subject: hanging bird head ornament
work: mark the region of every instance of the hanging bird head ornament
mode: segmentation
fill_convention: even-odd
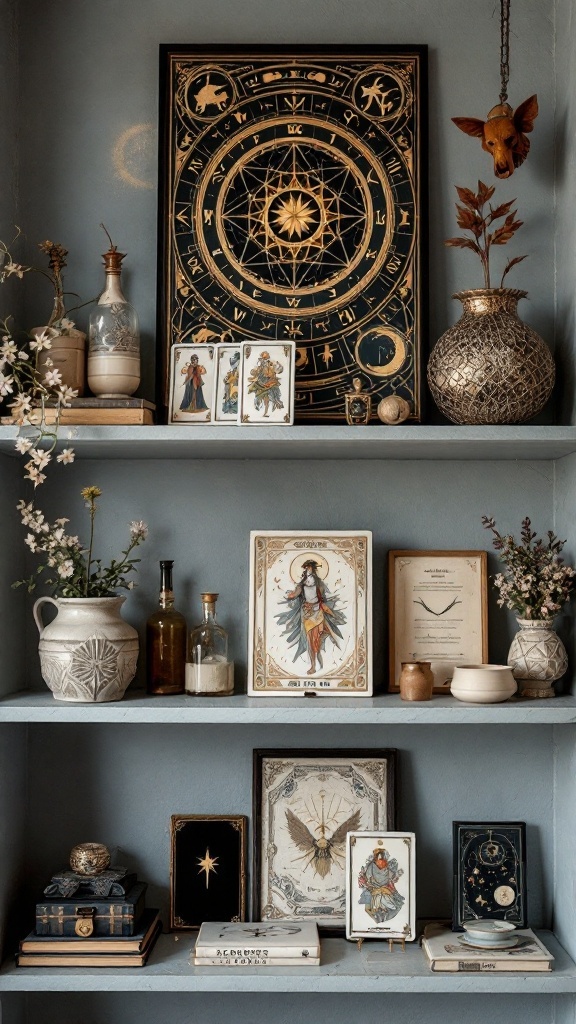
[[[530,141],[527,136],[533,129],[535,120],[538,114],[538,104],[536,95],[532,95],[514,110],[508,102],[510,14],[510,0],[501,0],[500,76],[501,80],[500,102],[490,110],[485,121],[477,118],[465,117],[452,117],[453,121],[465,134],[482,139],[482,148],[493,156],[495,176],[502,179],[510,177],[516,168],[524,162],[530,149]]]

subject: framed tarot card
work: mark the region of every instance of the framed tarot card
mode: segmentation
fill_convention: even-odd
[[[429,661],[434,675],[434,692],[449,694],[453,670],[457,665],[486,663],[488,659],[487,551],[427,551],[393,550],[388,555],[389,585],[389,690],[397,693],[402,662]]]
[[[238,419],[239,403],[239,387],[242,351],[240,345],[218,344],[215,348],[216,368],[214,412],[214,423],[236,423]]]
[[[294,419],[294,394],[295,348],[294,342],[243,342],[242,347],[241,380],[240,385],[240,404],[238,422],[244,425],[292,424]]]
[[[468,822],[454,821],[453,829],[454,884],[453,889],[453,930],[461,931],[464,922],[478,919],[505,920],[521,928],[527,927],[526,848],[526,826],[524,822]]]
[[[346,912],[346,837],[348,832],[388,830],[394,827],[395,750],[347,749],[339,751],[319,750],[254,750],[253,818],[254,848],[253,920],[278,920],[299,919],[314,920],[320,927],[343,932]]]
[[[171,929],[198,929],[204,921],[234,922],[245,921],[246,911],[247,868],[246,859],[247,818],[243,816],[173,815],[171,821],[170,920]]]
[[[169,423],[207,423],[212,421],[213,416],[215,373],[215,346],[211,344],[201,344],[195,345],[184,344],[173,346],[171,356]]]
[[[346,939],[373,938],[402,938],[410,942],[416,938],[416,865],[415,854],[416,838],[414,833],[377,831],[373,832],[351,832],[347,834],[346,855]]]
[[[163,45],[160,49],[160,145],[158,314],[160,407],[166,406],[170,346],[185,342],[293,341],[297,345],[295,422],[345,422],[344,396],[359,375],[372,396],[373,422],[380,399],[393,393],[409,401],[415,421],[420,419],[422,373],[420,340],[426,336],[427,126],[426,97],[426,46],[363,45],[359,46],[311,45]]]
[[[367,531],[253,531],[251,535],[248,672],[248,693],[256,696],[295,695],[310,692],[340,696],[372,695],[372,614],[371,533]]]

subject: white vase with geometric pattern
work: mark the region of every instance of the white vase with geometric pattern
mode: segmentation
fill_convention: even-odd
[[[118,701],[122,698],[136,671],[139,646],[137,631],[121,617],[120,609],[126,598],[115,596],[98,598],[61,598],[41,597],[34,604],[33,615],[40,634],[39,651],[42,676],[56,699],[75,703],[96,703]],[[54,605],[58,611],[56,618],[44,627],[39,610],[46,603]]]
[[[526,698],[546,698],[556,696],[552,684],[564,675],[568,667],[568,658],[564,645],[551,626],[550,620],[530,620],[518,618],[520,629],[514,638],[508,654],[508,663],[518,683],[518,696]]]

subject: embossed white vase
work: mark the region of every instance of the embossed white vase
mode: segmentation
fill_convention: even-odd
[[[126,598],[114,596],[98,598],[61,598],[41,597],[35,602],[33,610],[34,618],[40,634],[39,651],[42,676],[56,699],[71,702],[85,703],[118,701],[122,698],[136,671],[139,644],[137,631],[121,617],[120,609]],[[43,625],[40,612],[44,603],[54,604],[58,611],[57,617],[47,626]]]
[[[518,683],[518,697],[540,698],[555,697],[553,683],[564,675],[568,666],[568,657],[563,643],[552,628],[550,620],[539,620],[517,619],[520,629],[513,639],[508,656],[508,663]]]

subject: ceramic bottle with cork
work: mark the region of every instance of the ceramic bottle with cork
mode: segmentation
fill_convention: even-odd
[[[185,682],[186,692],[196,696],[227,696],[233,694],[234,684],[234,663],[228,660],[228,634],[216,620],[216,604],[218,593],[201,593],[203,613],[203,621],[189,632]]]
[[[122,261],[126,254],[119,253],[108,234],[111,248],[103,255],[106,278],[104,290],[90,315],[89,323],[88,383],[93,395],[102,398],[127,398],[134,394],[140,384],[140,340],[138,316],[134,308],[126,299],[123,293],[121,282]]]

